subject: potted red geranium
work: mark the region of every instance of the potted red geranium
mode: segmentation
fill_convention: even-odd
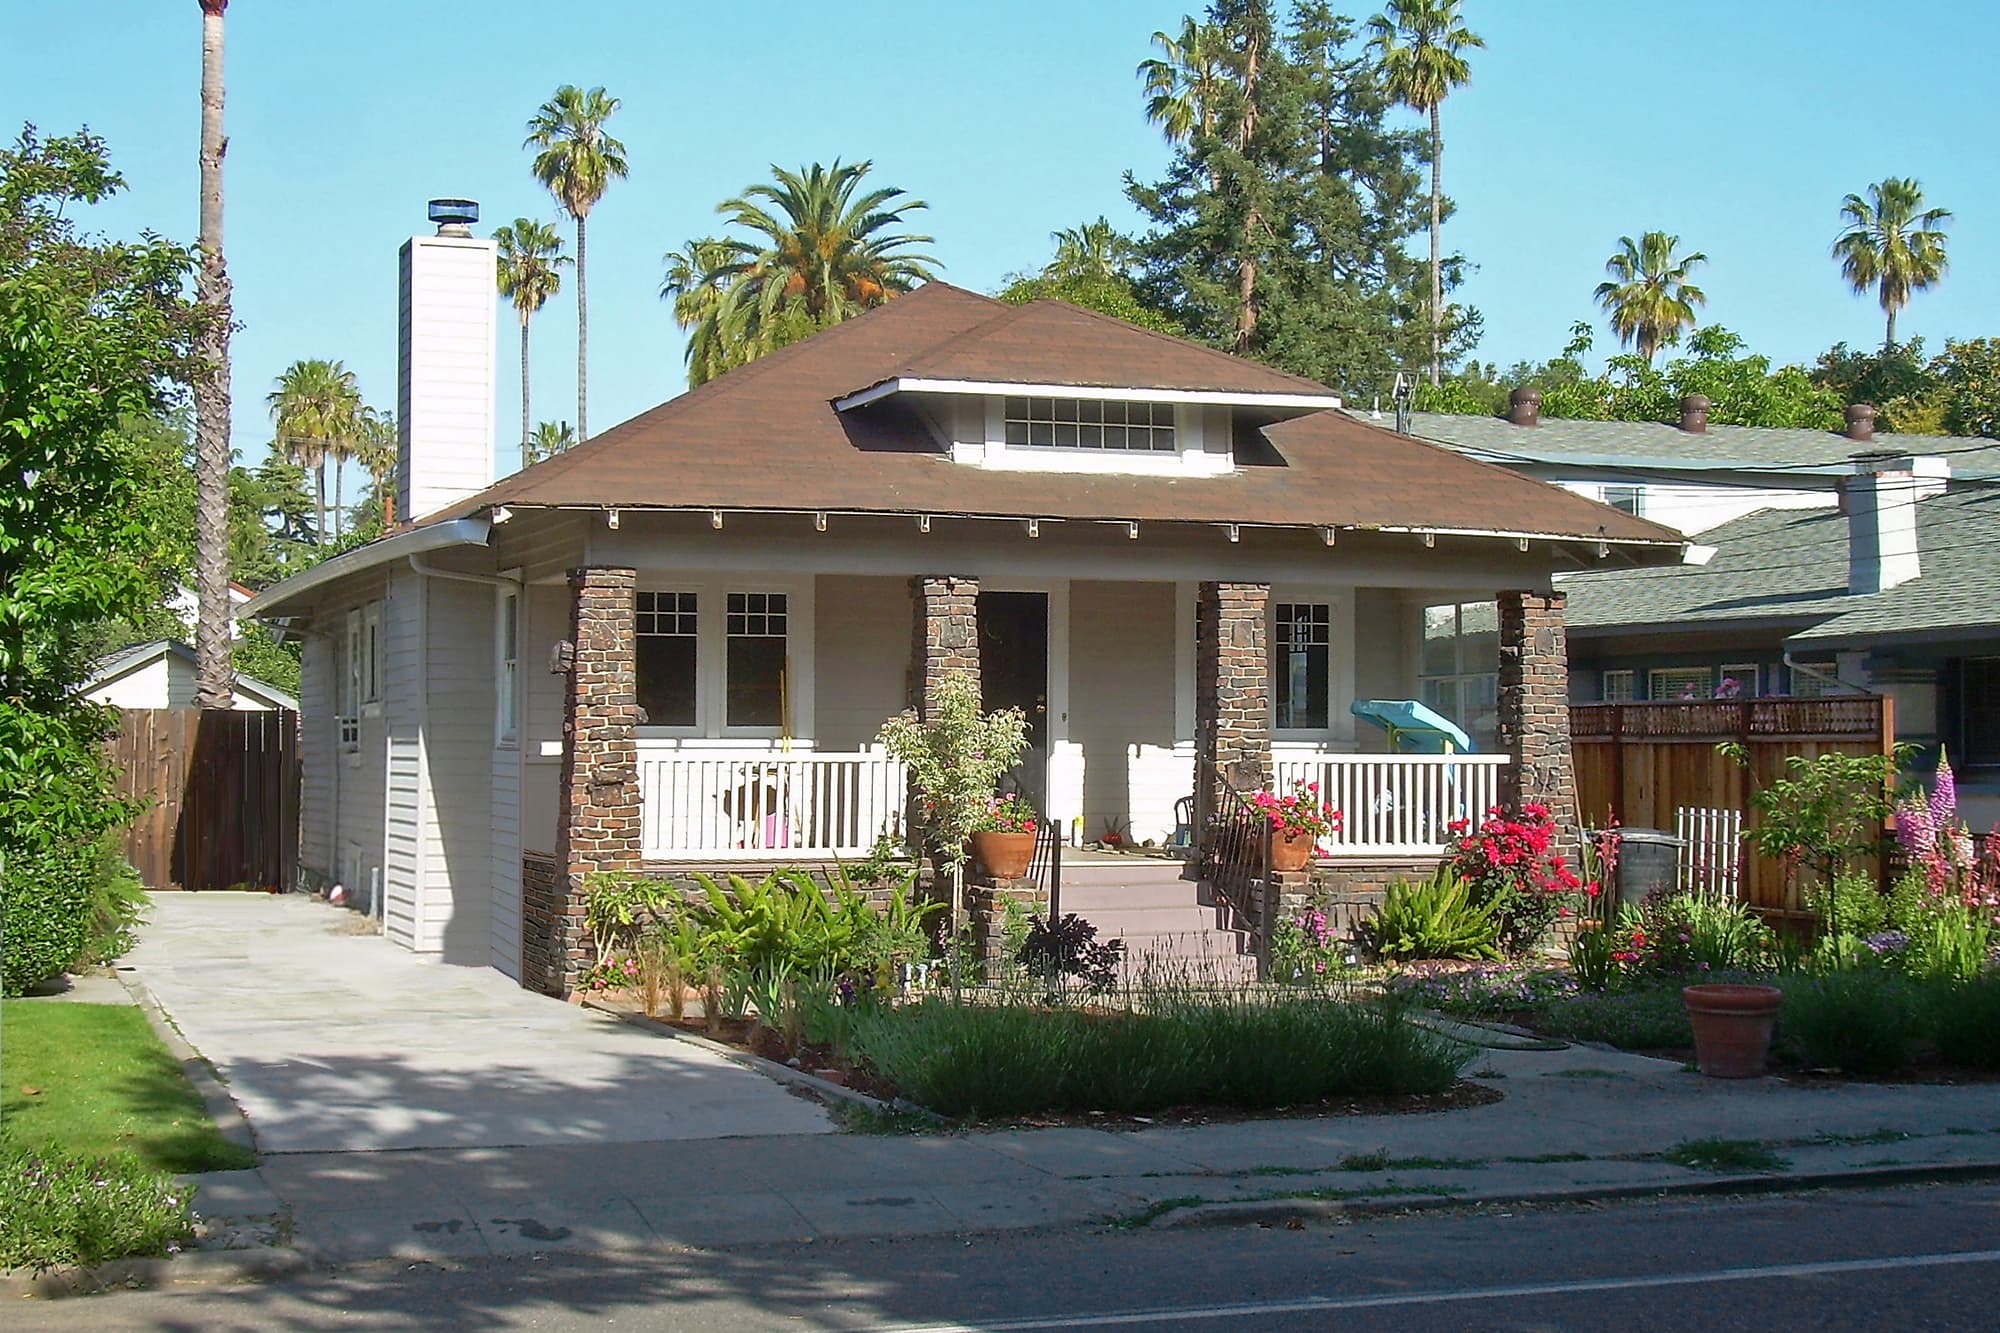
[[[1024,875],[1032,861],[1039,818],[1034,808],[1018,795],[989,797],[986,812],[976,822],[971,837],[973,857],[989,874],[998,879],[1018,879]]]
[[[1340,813],[1321,800],[1318,783],[1296,782],[1291,794],[1282,796],[1266,791],[1256,793],[1251,799],[1258,812],[1270,822],[1272,835],[1270,869],[1274,871],[1297,871],[1310,863],[1320,840],[1339,830],[1342,818]]]

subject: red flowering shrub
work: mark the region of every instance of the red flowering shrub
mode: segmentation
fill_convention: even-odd
[[[1321,800],[1318,783],[1297,782],[1291,795],[1280,796],[1268,791],[1257,792],[1249,798],[1258,811],[1269,820],[1276,834],[1289,836],[1311,835],[1316,841],[1340,829],[1342,825],[1342,814]]]
[[[1495,805],[1475,830],[1469,820],[1455,820],[1448,826],[1450,835],[1449,865],[1471,888],[1477,902],[1493,904],[1494,917],[1501,923],[1500,942],[1509,953],[1522,954],[1538,943],[1583,884],[1564,856],[1554,851],[1556,829],[1548,807],[1529,802],[1516,817]]]

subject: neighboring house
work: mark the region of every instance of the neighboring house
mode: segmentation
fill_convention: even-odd
[[[1890,468],[1850,476],[1838,508],[1760,511],[1725,523],[1701,536],[1716,553],[1704,565],[1573,576],[1559,582],[1568,597],[1572,697],[1585,702],[1870,692],[1894,699],[1897,739],[1927,747],[1944,746],[1958,770],[1971,816],[1982,825],[2000,818],[2000,485],[1951,487]]]
[[[979,681],[987,704],[1027,710],[1037,754],[1022,776],[1045,813],[1082,837],[1124,823],[1136,839],[1166,840],[1187,822],[1184,798],[1224,799],[1210,776],[1320,780],[1349,817],[1337,851],[1354,869],[1438,853],[1444,818],[1501,799],[1568,800],[1561,605],[1548,591],[1558,570],[1671,564],[1684,552],[1679,534],[1555,488],[1350,418],[1323,386],[1055,301],[1011,306],[936,282],[668,402],[493,485],[491,242],[443,234],[404,247],[400,491],[416,523],[262,592],[246,611],[304,636],[302,863],[381,902],[391,939],[560,992],[585,964],[575,905],[583,878],[596,869],[823,862],[902,831],[906,775],[874,742],[882,722],[956,675]],[[1347,711],[1356,697],[1411,697],[1437,644],[1424,633],[1427,607],[1498,602],[1503,622],[1433,676],[1457,680],[1483,651],[1501,662],[1493,711],[1508,754],[1383,757]]]
[[[1874,432],[1872,408],[1851,408],[1846,432],[1709,425],[1706,399],[1685,400],[1680,423],[1584,421],[1542,417],[1534,390],[1516,390],[1510,418],[1432,413],[1407,413],[1408,433],[1483,460],[1495,462],[1694,535],[1762,508],[1830,506],[1838,479],[1852,472],[1856,454],[1885,454],[1939,460],[1925,465],[1937,476],[1946,464],[1956,482],[2000,484],[2000,440]],[[1354,412],[1369,420],[1383,414]]]
[[[197,592],[192,587],[180,586],[166,600],[166,607],[191,631],[196,625],[199,612],[199,601]],[[236,623],[237,612],[255,595],[255,590],[233,581],[228,584],[230,617],[229,632],[232,639],[240,635]]]
[[[192,708],[196,706],[196,657],[193,648],[179,640],[161,639],[128,647],[101,660],[80,690],[92,702],[130,709]],[[236,673],[233,708],[241,710],[298,710],[299,703],[292,695],[261,681]]]

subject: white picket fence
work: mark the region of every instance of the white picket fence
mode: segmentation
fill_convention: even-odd
[[[1742,838],[1743,814],[1739,809],[1677,807],[1675,834],[1682,844],[1678,854],[1680,888],[1713,896],[1735,898],[1741,895],[1745,851]]]
[[[1444,853],[1450,822],[1466,818],[1477,824],[1497,801],[1500,772],[1512,759],[1506,754],[1339,754],[1298,759],[1283,758],[1276,761],[1273,790],[1288,795],[1298,782],[1318,783],[1322,798],[1342,814],[1342,828],[1322,845],[1333,855],[1433,856]]]
[[[881,835],[900,835],[907,787],[906,766],[882,752],[830,753],[720,752],[653,746],[640,742],[638,763],[642,808],[642,854],[649,860],[769,861],[856,858],[867,854]]]

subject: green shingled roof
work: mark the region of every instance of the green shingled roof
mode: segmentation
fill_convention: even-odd
[[[1856,452],[1885,452],[1946,457],[1956,479],[2000,481],[2000,442],[1964,437],[1879,433],[1866,446],[1833,431],[1712,425],[1698,435],[1664,423],[1572,420],[1544,417],[1535,427],[1520,427],[1496,416],[1414,413],[1410,434],[1496,462],[1570,463],[1581,466],[1689,471],[1793,470],[1804,476],[1845,472]],[[1349,409],[1351,414],[1370,420],[1374,414],[1365,409]],[[1393,412],[1381,413],[1382,424],[1393,424]]]
[[[2000,487],[1967,487],[1918,502],[1920,578],[1877,594],[1853,595],[1847,592],[1848,535],[1846,518],[1835,508],[1761,510],[1704,532],[1700,544],[1718,549],[1708,565],[1600,572],[1563,577],[1558,584],[1568,595],[1568,623],[1573,635],[1587,637],[1683,625],[1708,628],[1794,626],[1793,639],[1823,647],[1885,639],[1991,633],[2000,625]]]

